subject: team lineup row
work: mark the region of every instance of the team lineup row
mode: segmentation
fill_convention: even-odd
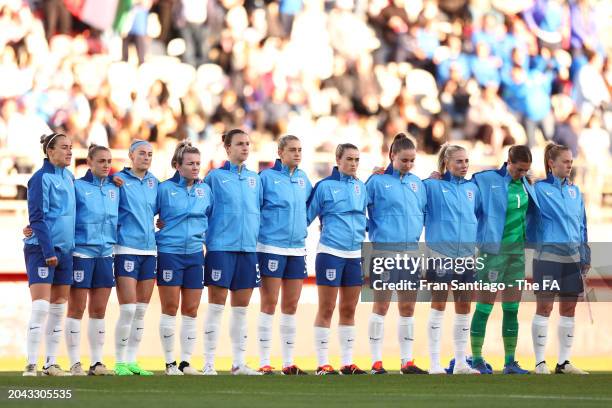
[[[233,356],[232,375],[274,374],[270,361],[273,316],[280,296],[282,375],[305,375],[293,362],[296,327],[295,315],[306,271],[305,259],[307,227],[317,216],[322,226],[315,264],[318,300],[314,331],[318,375],[367,373],[354,364],[355,312],[362,286],[361,248],[366,232],[373,243],[418,243],[424,227],[426,244],[433,255],[455,258],[473,256],[479,241],[479,253],[490,254],[484,268],[458,273],[454,270],[427,269],[425,278],[431,282],[469,282],[510,283],[524,279],[525,263],[523,246],[526,242],[537,243],[533,278],[555,277],[561,285],[557,292],[539,291],[532,328],[538,373],[550,373],[544,358],[548,320],[556,295],[560,300],[559,355],[556,373],[585,373],[569,363],[574,326],[574,309],[590,262],[584,205],[581,193],[568,179],[572,166],[571,150],[551,143],[544,152],[547,178],[532,184],[526,176],[533,160],[527,146],[512,146],[507,162],[499,169],[477,173],[468,181],[469,160],[465,148],[446,144],[440,152],[437,171],[424,181],[410,173],[417,153],[413,142],[402,133],[396,136],[390,148],[390,164],[363,182],[356,178],[359,161],[359,148],[350,144],[338,145],[333,173],[313,186],[300,168],[301,144],[295,135],[280,138],[276,165],[258,174],[244,167],[250,151],[249,135],[237,128],[222,135],[228,161],[200,181],[200,151],[185,141],[177,146],[171,164],[177,173],[161,184],[149,171],[154,151],[148,141],[136,140],[128,150],[132,166],[110,177],[111,151],[101,146],[90,146],[87,159],[89,171],[77,181],[69,171],[72,145],[68,136],[55,133],[40,138],[47,159],[28,183],[29,226],[25,230],[25,260],[33,306],[27,332],[27,363],[24,375],[37,375],[39,344],[45,338],[46,358],[43,375],[87,375],[80,363],[81,321],[88,301],[88,334],[91,356],[90,375],[152,375],[137,364],[137,352],[144,328],[144,316],[156,282],[161,304],[159,332],[168,375],[213,375],[220,323],[229,291],[231,308],[230,335]],[[496,299],[495,292],[478,292],[475,311],[470,321],[471,291],[455,291],[454,358],[450,371],[456,374],[484,374],[493,372],[481,355],[487,320]],[[415,365],[412,356],[416,291],[398,291],[401,372],[407,374],[444,374],[440,360],[440,332],[449,290],[433,290],[428,327],[430,366],[428,372]],[[519,289],[508,287],[502,293],[505,374],[526,374],[514,357],[518,332]],[[376,291],[368,328],[373,374],[386,374],[382,361],[384,322],[392,294],[388,291]],[[245,364],[247,332],[246,314],[253,289],[259,287],[261,300],[258,329],[260,368],[256,371]],[[115,370],[102,365],[102,350],[106,330],[104,317],[111,290],[116,284],[120,313],[115,329]],[[208,288],[208,309],[204,325],[205,363],[202,372],[189,365],[197,333],[196,318],[204,285]],[[339,372],[330,366],[328,355],[329,331],[338,300],[341,365]],[[71,367],[67,373],[56,362],[57,350],[64,331]],[[174,353],[175,337],[180,337],[180,362],[177,366]],[[181,328],[177,335],[176,317],[180,306]],[[471,341],[472,358],[465,355]]]

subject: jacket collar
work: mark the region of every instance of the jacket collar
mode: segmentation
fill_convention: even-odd
[[[457,177],[451,174],[450,171],[448,171],[443,175],[442,180],[444,180],[452,183],[459,184],[463,183],[466,181],[464,177]]]
[[[246,164],[243,164],[240,166],[233,164],[228,160],[227,160],[220,169],[226,170],[237,174],[242,171],[247,169]]]
[[[109,177],[102,178],[102,179],[95,176],[90,169],[88,169],[85,175],[81,179],[81,180],[86,181],[94,185],[98,186],[103,185],[109,182]]]
[[[53,165],[48,158],[44,158],[43,164],[42,168],[45,173],[62,174],[65,168]]]
[[[348,181],[355,180],[355,177],[351,176],[349,176],[339,171],[338,167],[334,165],[330,178],[335,180],[342,181]]]
[[[184,187],[188,186],[187,185],[187,181],[184,177],[180,175],[179,171],[176,171],[172,178],[168,179],[179,186]],[[200,181],[201,180],[198,179],[194,180],[194,185],[199,183]]]
[[[560,188],[567,184],[568,184],[568,182],[567,178],[560,178],[553,175],[552,172],[549,172],[545,181],[555,186]]]
[[[283,164],[282,163],[280,159],[276,159],[275,163],[272,169],[281,173],[291,176],[290,170],[289,167]],[[297,173],[298,167],[296,167],[293,174],[295,175]]]
[[[124,169],[120,172],[122,172],[134,178],[141,179],[135,175],[130,167],[124,167]],[[143,180],[153,177],[151,173],[148,170],[144,175],[142,179]]]

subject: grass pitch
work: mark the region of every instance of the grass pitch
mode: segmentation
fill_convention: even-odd
[[[506,376],[502,375],[484,376],[404,376],[400,375],[368,376],[287,377],[279,375],[256,377],[234,377],[224,373],[216,377],[168,377],[158,372],[154,377],[77,377],[51,378],[47,377],[23,378],[19,372],[5,372],[0,374],[0,407],[83,407],[87,408],[106,407],[146,408],[157,407],[179,408],[186,407],[317,407],[340,406],[348,407],[427,406],[476,407],[480,406],[509,407],[549,406],[554,407],[571,407],[612,406],[612,372],[600,372],[585,376],[549,375]],[[9,399],[9,389],[58,389],[71,390],[72,399]]]

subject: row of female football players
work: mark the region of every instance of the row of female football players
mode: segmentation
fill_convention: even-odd
[[[355,311],[362,285],[361,248],[368,222],[371,242],[417,242],[425,226],[425,239],[434,255],[449,256],[447,244],[486,242],[492,255],[502,252],[479,279],[507,282],[524,277],[524,260],[519,253],[504,253],[499,244],[524,242],[531,229],[539,243],[563,241],[586,243],[586,223],[580,191],[567,180],[573,163],[569,149],[549,144],[544,157],[548,178],[532,186],[525,176],[531,165],[531,154],[525,146],[512,147],[508,161],[498,170],[477,173],[472,180],[465,180],[469,161],[464,148],[446,145],[439,154],[439,171],[424,181],[410,173],[416,156],[415,145],[401,133],[390,146],[390,165],[364,183],[356,178],[360,151],[352,144],[338,145],[333,173],[313,187],[299,166],[302,152],[297,136],[281,137],[276,165],[258,174],[244,167],[251,147],[248,134],[235,128],[222,136],[228,158],[223,167],[210,171],[204,181],[199,180],[201,153],[187,142],[178,145],[171,161],[176,175],[161,184],[149,171],[153,150],[147,141],[135,141],[128,150],[132,166],[109,178],[112,157],[108,149],[94,145],[88,150],[88,173],[76,182],[67,168],[71,162],[71,141],[67,136],[55,133],[41,138],[46,160],[28,183],[29,225],[24,249],[33,309],[27,331],[28,362],[23,375],[37,375],[38,346],[44,336],[46,349],[43,375],[86,375],[80,362],[81,321],[87,305],[89,317],[90,375],[152,375],[137,364],[137,350],[143,334],[145,313],[157,280],[161,306],[159,330],[168,375],[215,375],[214,362],[220,324],[229,292],[231,309],[230,334],[233,357],[232,373],[239,375],[272,374],[270,362],[273,317],[281,293],[280,325],[283,375],[305,375],[293,362],[296,327],[296,311],[306,271],[305,263],[307,226],[318,216],[322,225],[315,266],[319,302],[314,331],[318,375],[339,374],[330,366],[327,351],[332,316],[338,300],[341,374],[364,374],[353,362]],[[581,372],[568,362],[577,294],[581,291],[574,278],[588,270],[588,251],[557,253],[540,244],[535,277],[555,275],[569,286],[561,288],[559,372]],[[480,353],[487,319],[496,297],[481,292],[471,324],[472,360],[465,359],[470,332],[470,296],[455,292],[454,373],[490,373]],[[427,373],[415,365],[412,357],[415,293],[400,293],[398,331],[402,374]],[[513,357],[516,344],[518,300],[516,289],[508,289],[503,296],[506,373],[524,373]],[[389,292],[377,293],[368,327],[373,361],[372,373],[385,373],[382,363],[383,319],[389,307]],[[255,287],[260,287],[261,303],[258,325],[260,368],[254,371],[245,364],[247,333],[246,311]],[[444,372],[440,362],[440,333],[448,291],[434,291],[428,329],[432,374]],[[105,332],[104,316],[111,290],[116,284],[120,313],[115,329],[116,368],[109,370],[101,363]],[[546,324],[556,294],[538,293],[538,309],[533,324],[538,372],[548,372],[544,358]],[[204,285],[208,287],[208,310],[204,325],[205,363],[202,372],[189,365],[197,333],[196,318]],[[475,271],[459,274],[454,271],[427,270],[428,280],[475,280]],[[71,365],[69,374],[59,367],[55,356],[64,331]],[[175,364],[175,338],[180,337],[180,364]],[[176,317],[180,306],[181,328],[177,335]],[[452,256],[473,256],[473,248],[465,252]],[[154,216],[159,214],[158,229],[155,233]]]

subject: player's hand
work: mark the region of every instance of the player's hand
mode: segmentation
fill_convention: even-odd
[[[45,261],[47,265],[47,266],[52,267],[56,267],[58,263],[58,258],[55,256],[48,258]]]
[[[117,176],[113,176],[112,179],[113,184],[118,187],[122,187],[124,183],[123,179]]]
[[[433,179],[435,179],[440,180],[442,178],[441,174],[437,171],[433,171],[430,175],[429,177]]]
[[[373,174],[381,175],[384,174],[385,168],[377,166],[375,166],[372,171],[372,175]]]
[[[158,218],[156,222],[156,227],[159,229],[161,229],[165,227],[165,225],[164,221]]]
[[[589,264],[583,264],[581,267],[581,274],[584,276],[586,276],[588,273],[591,267],[591,265]]]
[[[27,238],[29,238],[33,235],[33,231],[31,227],[29,225],[25,227],[24,227],[22,231],[24,236]]]

